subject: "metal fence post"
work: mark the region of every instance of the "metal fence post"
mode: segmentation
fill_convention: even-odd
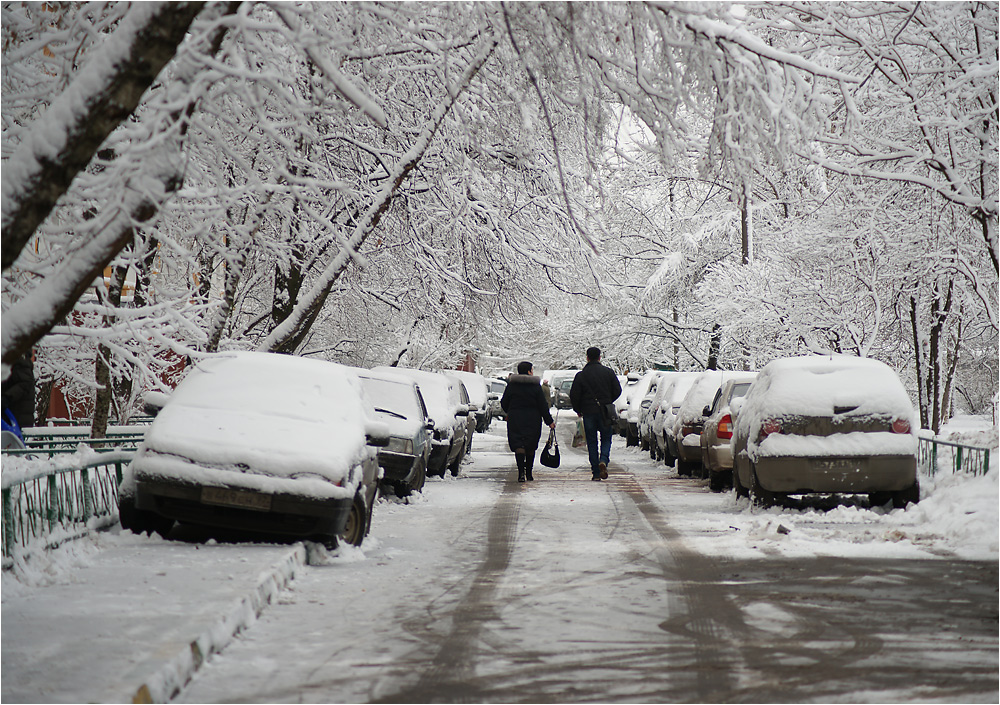
[[[2,489],[2,512],[3,530],[4,534],[3,539],[3,556],[12,556],[14,544],[14,523],[12,499],[12,492],[11,488]]]
[[[46,517],[50,532],[54,529],[62,517],[57,515],[60,505],[57,483],[57,476],[53,474],[47,477],[47,508]]]
[[[86,523],[92,515],[94,506],[92,489],[89,482],[89,471],[86,467],[81,470],[83,501],[83,519]]]

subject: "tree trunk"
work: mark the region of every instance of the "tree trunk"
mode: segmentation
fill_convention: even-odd
[[[711,370],[718,370],[718,359],[721,347],[721,327],[718,323],[713,326],[710,342],[709,351],[706,369]]]
[[[95,397],[94,412],[91,425],[91,438],[105,438],[109,420],[109,413],[113,392],[111,369],[111,350],[106,344],[98,344],[95,362],[95,379],[97,386]],[[106,295],[99,290],[99,299],[104,299],[109,312],[103,316],[104,328],[112,328],[117,318],[114,312],[120,307],[122,293],[127,273],[127,267],[118,266],[114,268]]]

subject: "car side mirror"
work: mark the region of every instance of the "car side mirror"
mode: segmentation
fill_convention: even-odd
[[[742,397],[730,401],[730,412],[731,416],[737,415],[741,409],[744,403],[744,401]]]
[[[703,409],[702,414],[703,416],[707,417],[711,415],[712,411],[711,407],[706,405]]]
[[[432,419],[428,418],[425,423],[425,428],[429,431],[433,432],[436,428],[436,424]]]
[[[461,404],[456,407],[455,416],[460,416],[467,417],[469,414],[469,406],[465,404]]]
[[[369,433],[371,434],[366,434],[366,444],[373,447],[387,447],[391,438],[387,435],[378,435]]]
[[[155,417],[161,409],[165,406],[169,399],[169,395],[155,390],[149,390],[143,396],[143,412],[150,416]]]

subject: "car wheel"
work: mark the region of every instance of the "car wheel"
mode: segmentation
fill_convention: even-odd
[[[427,473],[426,468],[426,463],[421,462],[409,484],[409,489],[411,492],[418,491],[422,491],[426,478]]]
[[[173,520],[145,510],[140,510],[135,508],[133,499],[119,497],[119,521],[122,527],[131,531],[136,534],[144,533],[148,535],[155,533],[165,539],[174,525]]]
[[[716,472],[709,470],[709,486],[712,492],[721,492],[725,490],[732,480],[732,475],[731,471],[720,471]]]
[[[339,538],[352,545],[359,546],[362,544],[366,531],[368,512],[363,499],[360,494],[357,494],[352,502],[345,527]]]
[[[892,493],[892,500],[894,508],[904,508],[911,503],[915,504],[919,502],[919,483],[915,481],[912,487]]]
[[[693,463],[688,462],[681,459],[677,459],[677,469],[678,475],[683,476],[691,476],[693,473],[694,467]]]
[[[452,476],[458,477],[460,470],[460,466],[465,456],[464,450],[455,460],[452,464],[448,466],[448,470],[450,470]],[[442,470],[442,477],[444,476],[444,472]]]
[[[749,490],[743,486],[736,468],[733,468],[732,473],[732,481],[734,490],[736,494],[737,498],[745,497],[749,497]]]
[[[765,508],[773,506],[779,503],[779,494],[767,490],[762,487],[757,476],[755,469],[751,466],[751,479],[750,496],[752,504],[758,507]]]
[[[882,507],[893,500],[893,492],[880,491],[878,492],[873,492],[868,494],[869,501],[869,505],[871,508]]]

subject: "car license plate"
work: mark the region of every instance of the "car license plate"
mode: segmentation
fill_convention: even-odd
[[[202,487],[201,501],[206,504],[245,508],[258,511],[269,511],[271,507],[271,495],[247,491],[213,487]]]
[[[857,459],[829,459],[814,461],[816,467],[825,471],[842,472],[846,472],[860,469],[862,462]]]

